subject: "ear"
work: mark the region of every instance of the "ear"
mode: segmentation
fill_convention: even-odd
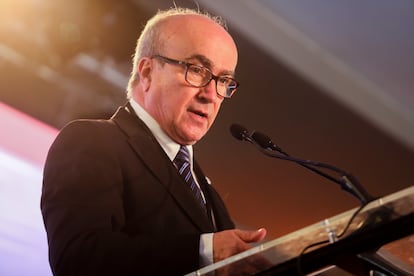
[[[139,85],[141,86],[143,91],[146,92],[149,90],[151,83],[152,63],[152,59],[148,58],[149,57],[144,57],[139,60],[137,68],[137,72],[139,75]]]

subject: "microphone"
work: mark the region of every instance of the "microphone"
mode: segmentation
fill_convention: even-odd
[[[273,142],[270,137],[260,132],[256,131],[254,131],[251,136],[253,140],[257,142],[257,144],[261,146],[262,148],[267,149],[275,150],[281,153],[286,156],[289,156],[289,154],[288,154],[281,149],[280,147],[273,143]]]
[[[343,170],[329,164],[302,159],[290,156],[279,147],[273,143],[269,137],[257,131],[250,135],[248,130],[244,127],[238,124],[232,124],[230,128],[231,133],[236,139],[250,142],[264,154],[271,157],[294,162],[340,185],[341,188],[356,197],[362,204],[366,204],[374,199],[359,183],[355,177]],[[315,168],[318,167],[328,169],[337,173],[340,175],[340,180]]]
[[[244,127],[238,124],[232,124],[230,127],[230,131],[233,136],[234,137],[239,140],[243,141],[244,140],[253,143],[248,130]]]
[[[273,143],[273,142],[270,137],[260,132],[256,131],[254,131],[251,136],[253,140],[257,142],[258,145],[265,149],[275,150],[279,152],[284,155],[289,157],[290,155],[282,150],[280,147]],[[335,178],[330,175],[323,172],[307,164],[301,163],[297,163],[300,165],[314,172],[315,173],[320,175],[340,185],[342,185],[341,181]]]

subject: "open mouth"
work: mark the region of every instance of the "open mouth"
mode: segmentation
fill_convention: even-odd
[[[195,110],[190,110],[190,112],[192,112],[194,114],[204,118],[207,118],[208,115],[206,115],[208,114],[201,111]]]

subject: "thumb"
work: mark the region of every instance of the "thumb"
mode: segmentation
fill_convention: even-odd
[[[267,233],[266,229],[264,228],[260,228],[260,229],[253,231],[242,231],[240,230],[238,234],[239,234],[239,236],[243,241],[247,243],[256,242],[263,240]]]

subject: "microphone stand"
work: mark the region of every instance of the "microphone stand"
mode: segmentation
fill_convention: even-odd
[[[314,172],[340,185],[341,188],[355,197],[364,205],[371,201],[376,199],[368,193],[354,176],[336,167],[329,164],[315,161],[302,159],[290,156],[282,151],[278,153],[273,150],[270,147],[264,148],[254,139],[251,138],[251,136],[244,135],[243,139],[253,144],[261,152],[266,155],[270,157],[288,161],[297,163],[298,164],[309,169]],[[335,172],[340,175],[340,180],[315,168],[313,167],[318,167],[327,169]]]
[[[329,164],[292,157],[275,144],[266,136],[257,132],[254,132],[250,135],[246,128],[236,124],[233,124],[230,129],[232,134],[236,139],[250,142],[264,154],[270,157],[288,161],[294,162],[330,180],[340,185],[341,188],[355,197],[363,204],[354,214],[353,217],[357,215],[368,203],[376,199],[368,193],[355,177],[343,170]],[[364,253],[358,256],[373,266],[373,268],[377,268],[381,271],[394,272],[400,273],[400,270],[392,264],[385,261],[385,262],[377,258],[376,249],[371,252]],[[386,206],[381,206],[381,208],[373,213],[369,212],[370,216],[364,222],[364,226],[367,227],[372,224],[384,223],[390,219],[394,211]],[[326,173],[319,170],[314,167],[318,167],[330,170],[340,175],[340,180]],[[341,236],[345,233],[345,229],[341,235]],[[352,217],[350,221],[348,224],[352,221]]]

